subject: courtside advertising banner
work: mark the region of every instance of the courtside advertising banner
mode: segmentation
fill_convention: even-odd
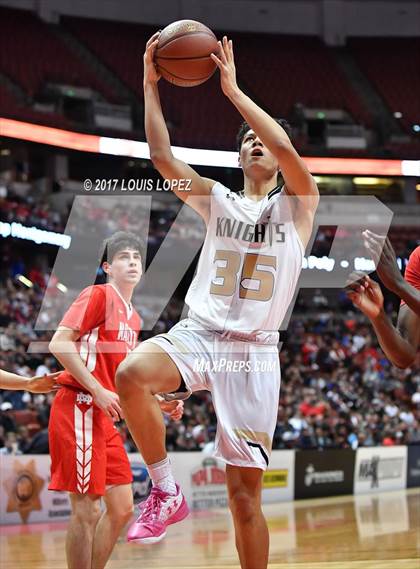
[[[297,451],[295,458],[295,499],[351,494],[353,489],[353,478],[355,458],[355,452],[350,449],[337,449],[339,450],[309,451]]]
[[[48,486],[50,479],[50,455],[10,455],[8,456],[0,456],[0,524],[25,524],[37,522],[51,522],[68,520],[71,512],[70,503],[67,492],[56,492],[48,491]]]
[[[226,466],[224,462],[215,458],[210,454],[199,452],[168,453],[169,455],[175,478],[179,484],[191,509],[196,510],[203,510],[226,507],[228,506],[228,499],[226,481]],[[269,466],[265,472],[263,478],[262,503],[275,503],[293,500],[294,492],[294,451],[273,451],[270,460]],[[139,454],[135,453],[129,455],[133,476],[133,482],[134,502],[139,502],[147,496],[150,490],[151,484],[146,467]]]
[[[198,510],[227,507],[228,503],[226,481],[225,464],[209,455],[201,452],[180,452],[176,453],[168,453],[171,463],[173,473],[191,509]],[[151,483],[146,466],[139,453],[128,454],[131,465],[133,476],[133,485],[134,499],[136,503],[141,501],[149,494]]]
[[[420,487],[420,445],[416,445],[412,446],[407,446],[407,488],[416,487]]]
[[[278,450],[272,452],[267,470],[264,472],[263,480],[262,503],[274,503],[293,500],[294,496],[294,477],[295,451],[291,450]]]
[[[396,490],[405,488],[407,479],[407,446],[390,447],[362,448],[357,450],[354,478],[354,493],[359,494],[379,492],[386,490]]]

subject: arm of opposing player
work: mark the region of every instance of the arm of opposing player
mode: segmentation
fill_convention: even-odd
[[[368,230],[363,232],[365,246],[371,254],[376,266],[376,271],[385,286],[399,297],[420,317],[420,246],[415,250],[410,257],[405,273],[405,280],[401,275],[394,250],[388,237],[378,235]]]
[[[407,305],[402,305],[399,311],[397,324],[397,328],[399,332],[404,339],[409,344],[410,348],[407,352],[407,358],[406,367],[412,365],[415,360],[420,343],[420,317]]]
[[[403,369],[412,365],[415,359],[417,350],[419,332],[418,319],[416,315],[407,307],[403,306],[400,311],[397,328],[394,327],[385,312],[382,310],[378,317],[372,320],[373,325],[379,342],[386,356],[395,366]],[[416,326],[412,316],[417,320]],[[406,313],[411,311],[411,315]]]
[[[405,281],[403,280],[399,285],[396,293],[406,304],[410,309],[414,311],[420,320],[420,291],[415,288]],[[419,326],[420,328],[420,321]]]
[[[56,390],[60,387],[56,383],[57,378],[61,372],[57,372],[50,374],[46,374],[42,376],[38,376],[31,378],[21,376],[4,370],[0,370],[0,389],[11,390],[23,390],[35,393],[45,393]]]
[[[417,330],[414,322],[408,314],[401,308],[399,316],[398,326],[396,329],[383,309],[383,296],[379,285],[369,277],[359,272],[354,272],[347,284],[347,295],[358,308],[368,317],[372,324],[381,347],[387,358],[396,366],[400,368],[405,368],[411,365],[415,359],[418,343],[419,327],[417,322]]]
[[[145,132],[150,151],[150,157],[154,165],[164,179],[180,181],[178,187],[174,186],[173,191],[179,198],[193,207],[207,222],[209,217],[210,205],[210,194],[214,181],[200,176],[196,171],[187,164],[173,156],[171,149],[169,133],[166,125],[161,106],[157,82],[159,78],[154,67],[153,58],[154,51],[156,47],[158,35],[156,33],[147,44],[144,56],[144,93],[145,115]]]

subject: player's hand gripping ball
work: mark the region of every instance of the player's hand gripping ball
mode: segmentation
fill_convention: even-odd
[[[203,83],[212,76],[216,69],[216,63],[211,59],[211,54],[219,54],[219,48],[217,39],[213,32],[202,23],[192,20],[180,20],[165,27],[160,34],[154,54],[154,60],[158,73],[165,79],[176,86],[191,87]]]

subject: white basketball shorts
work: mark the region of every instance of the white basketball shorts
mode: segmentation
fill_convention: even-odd
[[[218,423],[215,444],[215,456],[232,465],[267,469],[272,446],[272,440],[277,420],[280,386],[280,371],[278,350],[276,345],[268,345],[246,341],[228,340],[218,333],[202,328],[196,321],[185,319],[176,324],[168,333],[158,335],[147,340],[156,344],[166,351],[177,366],[189,392],[171,394],[165,398],[187,398],[193,391],[206,390],[211,392]]]

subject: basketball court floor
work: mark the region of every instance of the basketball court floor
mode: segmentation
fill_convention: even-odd
[[[420,489],[413,489],[371,495],[326,498],[267,505],[264,509],[268,520],[271,539],[269,569],[420,569]],[[106,569],[226,569],[239,568],[234,543],[234,534],[229,512],[224,509],[193,513],[187,520],[169,528],[165,541],[153,546],[128,545],[121,536]],[[0,569],[66,569],[64,543],[66,523],[0,527]]]

